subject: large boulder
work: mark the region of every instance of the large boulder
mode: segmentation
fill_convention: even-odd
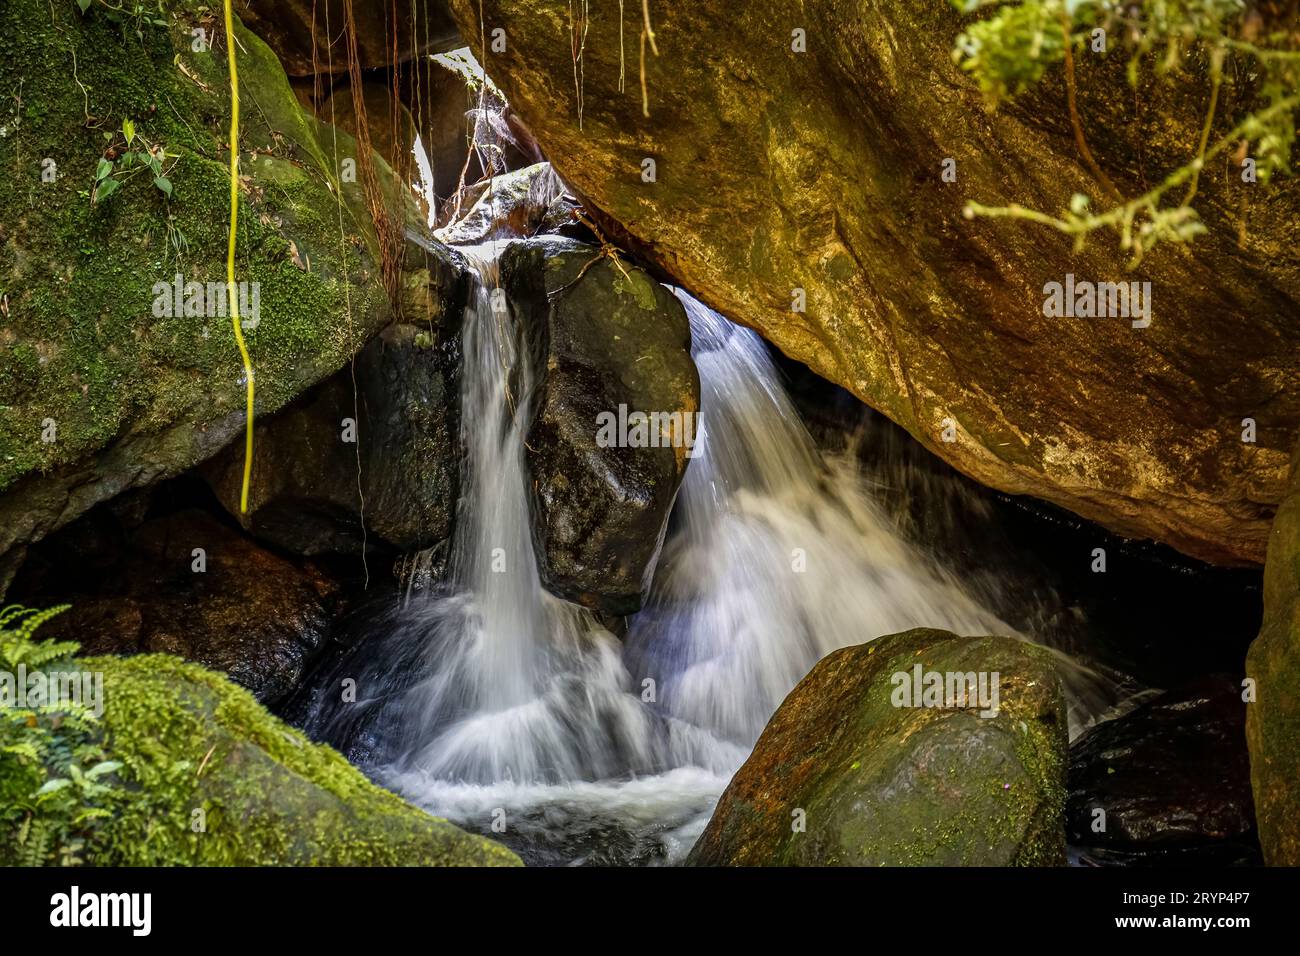
[[[599,250],[571,239],[541,237],[512,245],[501,257],[501,284],[526,330],[540,342],[543,375],[525,442],[527,465],[532,479],[535,538],[542,581],[552,593],[611,615],[624,615],[639,610],[650,583],[672,505],[694,447],[700,393],[699,378],[690,354],[690,328],[684,309],[672,293],[634,265],[599,255]]]
[[[1239,680],[1226,674],[1201,678],[1161,694],[1119,718],[1095,725],[1071,745],[1066,817],[1070,843],[1089,848],[1098,859],[1169,855],[1249,857],[1255,826],[1245,734],[1246,709]]]
[[[290,75],[301,76],[327,72],[344,73],[348,68],[347,44],[341,41],[346,26],[346,0],[242,0],[235,9],[251,29],[272,47]],[[447,51],[465,45],[443,0],[425,0],[394,4],[354,0],[353,5],[358,62],[363,69],[389,66],[429,54]]]
[[[1266,862],[1272,865],[1300,866],[1300,723],[1300,602],[1300,447],[1293,458],[1290,487],[1277,516],[1270,537],[1264,579],[1264,623],[1247,656],[1246,671],[1253,684],[1255,699],[1247,704],[1246,729],[1252,783],[1260,841]]]
[[[734,776],[687,862],[697,865],[920,866],[1056,865],[1065,861],[1063,814],[1067,739],[1065,704],[1050,654],[1033,645],[1003,637],[959,637],[944,631],[916,629],[830,653],[797,685],[770,720],[748,760]],[[929,674],[945,675],[942,695],[926,699]],[[948,688],[947,675],[974,678],[974,685]]]
[[[136,529],[124,530],[100,507],[39,546],[14,584],[15,598],[30,604],[69,603],[73,606],[43,627],[42,637],[79,641],[84,652],[94,654],[170,653],[225,673],[264,703],[275,704],[297,686],[309,662],[324,641],[341,602],[340,586],[316,568],[302,568],[268,551],[202,511],[192,509],[146,521]]]
[[[238,438],[244,424],[244,369],[226,316],[156,315],[156,283],[224,283],[229,196],[229,93],[224,39],[203,3],[171,4],[165,26],[146,25],[142,39],[129,35],[97,4],[84,13],[18,0],[0,12],[0,80],[22,89],[22,137],[0,137],[0,153],[14,174],[0,179],[0,286],[5,287],[4,364],[0,372],[0,594],[21,560],[24,547],[107,499],[187,470]],[[256,414],[272,413],[339,369],[394,316],[382,279],[382,248],[360,177],[341,177],[342,160],[357,159],[356,142],[302,111],[273,52],[236,21],[242,123],[237,281],[258,284],[259,316],[246,335],[256,377]],[[122,188],[92,204],[88,195],[102,159],[127,152],[122,120],[131,120],[134,147],[165,147],[169,193],[129,169],[118,168]],[[441,296],[458,275],[416,264],[399,285],[402,299],[422,304]],[[410,191],[377,156],[378,201],[397,219],[420,222]],[[218,46],[195,52],[190,31],[202,27]]]
[[[516,856],[502,846],[433,817],[369,782],[336,751],[309,741],[302,733],[270,715],[245,691],[214,672],[167,655],[144,655],[131,658],[91,657],[78,660],[83,669],[103,672],[103,728],[109,757],[122,762],[130,791],[124,806],[99,830],[90,861],[100,865],[149,866],[199,865],[482,866],[520,865]]]
[[[163,27],[146,24],[139,39],[98,4],[86,10],[15,0],[0,9],[0,83],[21,89],[21,136],[0,137],[0,152],[10,173],[0,178],[0,286],[5,294],[0,371],[0,593],[22,557],[22,548],[104,500],[186,470],[230,443],[244,429],[245,374],[227,317],[155,314],[157,282],[224,283],[229,209],[227,40],[203,3],[172,3]],[[393,316],[381,277],[381,250],[361,182],[340,182],[341,161],[357,156],[351,136],[326,129],[300,107],[273,52],[236,22],[243,121],[237,280],[259,284],[259,323],[245,332],[256,376],[258,415],[273,412],[337,370]],[[134,147],[162,147],[169,193],[132,169],[123,169],[124,119],[132,122]],[[379,186],[393,216],[411,215],[410,193],[377,158]],[[122,187],[92,204],[88,195],[101,161],[117,156]],[[217,47],[195,52],[191,30],[203,27]]]
[[[1228,175],[1202,176],[1196,205],[1210,231],[1190,247],[1158,246],[1133,273],[1114,235],[1098,236],[1079,252],[1065,235],[1018,222],[962,218],[966,200],[1062,211],[1075,191],[1100,195],[1073,141],[1059,73],[1015,106],[990,115],[976,83],[954,64],[949,50],[965,22],[948,2],[679,4],[653,18],[659,55],[644,58],[650,117],[643,117],[636,42],[641,18],[592,6],[576,82],[568,12],[545,0],[451,0],[463,30],[504,28],[510,42],[484,64],[565,180],[604,214],[608,230],[704,300],[898,422],[932,451],[984,485],[1053,501],[1125,535],[1156,538],[1199,558],[1223,563],[1259,563],[1300,418],[1300,181],[1290,179],[1265,189]],[[1126,195],[1139,196],[1185,158],[1204,116],[1208,85],[1201,75],[1143,85],[1137,98],[1124,81],[1125,52],[1080,62],[1083,113],[1097,160]],[[1044,315],[1044,286],[1071,273],[1089,281],[1152,282],[1153,321],[1139,330],[1123,319],[1056,319]],[[1215,134],[1226,133],[1252,88],[1225,83]],[[1257,442],[1242,442],[1243,418],[1256,420]],[[956,159],[957,182],[940,178],[945,158]],[[794,29],[806,30],[806,53],[791,50]],[[791,311],[799,288],[807,294],[806,312]],[[1249,229],[1238,219],[1249,203]]]

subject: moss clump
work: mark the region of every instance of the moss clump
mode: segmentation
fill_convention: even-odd
[[[125,658],[87,658],[79,666],[104,673],[105,710],[102,720],[108,753],[123,764],[122,777],[130,793],[120,813],[97,834],[91,853],[92,863],[112,865],[518,865],[517,857],[501,846],[427,814],[373,784],[331,748],[311,743],[304,735],[272,716],[247,692],[216,673],[166,654]]]

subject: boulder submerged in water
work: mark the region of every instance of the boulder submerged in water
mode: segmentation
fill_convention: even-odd
[[[512,245],[501,258],[502,285],[528,333],[539,337],[543,372],[525,445],[533,492],[534,535],[543,584],[559,596],[610,615],[626,615],[639,609],[647,592],[675,496],[694,449],[700,394],[699,377],[690,354],[690,327],[683,307],[673,294],[639,268],[575,241],[545,236]]]
[[[1049,653],[1034,645],[1006,637],[960,637],[944,631],[920,628],[835,651],[819,662],[795,688],[772,717],[747,761],[733,778],[687,862],[694,865],[989,866],[1057,865],[1065,862],[1064,807],[1067,738],[1065,702]],[[941,675],[944,687],[935,694],[933,674]]]

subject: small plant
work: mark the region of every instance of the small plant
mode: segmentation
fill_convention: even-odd
[[[69,606],[63,605],[39,611],[13,605],[0,610],[0,679],[7,691],[0,701],[0,865],[78,865],[84,862],[87,843],[121,796],[114,775],[121,765],[108,759],[100,738],[96,713],[84,703],[52,700],[45,696],[30,705],[25,700],[26,679],[35,672],[44,677],[71,669],[78,643],[36,640],[36,629]]]
[[[153,184],[168,200],[172,194],[172,184],[164,172],[164,161],[177,159],[177,154],[169,153],[159,144],[152,144],[136,134],[134,123],[130,118],[124,118],[120,132],[107,132],[103,134],[108,143],[97,165],[94,185],[91,192],[91,204],[96,205],[115,193],[126,181],[142,174],[151,175]]]
[[[145,26],[165,29],[169,26],[165,16],[164,0],[156,0],[151,4],[136,2],[111,3],[107,0],[76,0],[80,12],[84,17],[93,6],[109,21],[121,26],[124,34],[129,31],[134,33],[143,42]]]

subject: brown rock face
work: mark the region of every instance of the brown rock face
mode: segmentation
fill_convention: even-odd
[[[310,657],[324,640],[338,597],[338,585],[309,566],[305,570],[268,551],[200,511],[190,510],[146,522],[131,534],[114,567],[101,572],[98,586],[63,573],[55,583],[59,597],[74,606],[49,625],[51,638],[77,640],[86,654],[167,652],[224,672],[267,704],[280,699],[297,684]]]
[[[502,26],[509,41],[483,63],[561,174],[626,235],[619,237],[720,311],[756,329],[785,352],[893,418],[939,456],[986,485],[1050,500],[1123,534],[1158,539],[1197,557],[1223,563],[1259,563],[1300,417],[1300,189],[1294,179],[1268,188],[1244,185],[1231,164],[1203,177],[1196,204],[1210,232],[1189,247],[1159,246],[1132,272],[1113,234],[1097,235],[1081,253],[1057,232],[1022,223],[961,217],[966,201],[1061,211],[1076,191],[1099,196],[1073,142],[1059,74],[1013,107],[989,114],[974,83],[953,64],[948,51],[963,22],[945,3],[852,2],[679,5],[656,15],[657,58],[647,53],[648,120],[641,115],[637,12],[620,25],[617,8],[592,8],[576,85],[568,10],[541,0],[484,0],[486,34]],[[1121,54],[1080,63],[1081,106],[1094,154],[1124,194],[1136,197],[1186,160],[1204,113],[1207,84],[1196,76],[1172,87],[1146,79],[1136,94],[1124,84]],[[1135,329],[1128,318],[1050,318],[1044,313],[1046,284],[1078,281],[1150,283],[1151,325]],[[1222,103],[1215,132],[1224,134],[1254,91],[1241,84]],[[452,0],[465,36],[479,36],[478,0]],[[945,183],[940,173],[947,158],[956,160],[957,182]],[[807,52],[791,51],[795,28],[806,30]],[[1256,442],[1241,439],[1246,418],[1255,420]],[[799,289],[807,296],[805,311],[793,311]]]

